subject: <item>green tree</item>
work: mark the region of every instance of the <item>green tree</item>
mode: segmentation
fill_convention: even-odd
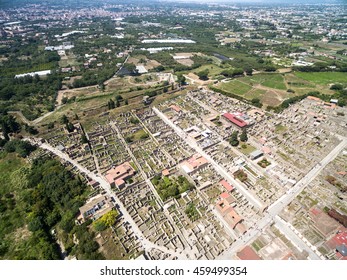
[[[263,105],[261,102],[259,98],[254,98],[251,100],[251,104],[254,106],[261,108]]]
[[[119,215],[118,211],[114,209],[112,210],[101,217],[101,221],[105,223],[104,224],[108,227],[112,226],[112,224],[113,226],[116,220]]]
[[[247,133],[245,128],[240,135],[240,141],[245,142],[249,141],[248,140],[248,138]]]
[[[249,76],[252,76],[253,72],[253,71],[251,67],[247,67],[244,69],[245,73]]]
[[[208,80],[209,69],[206,69],[201,71],[195,74],[199,75],[198,76],[200,80]]]
[[[231,135],[230,140],[229,138],[229,143],[233,146],[238,146],[239,144],[238,135],[238,131],[234,131]]]
[[[115,108],[115,103],[111,98],[108,102],[108,109],[110,110]]]
[[[69,121],[66,125],[66,128],[68,132],[73,132],[75,128],[73,124],[70,122]]]
[[[84,133],[81,137],[81,142],[84,144],[88,143],[88,140],[85,134]]]
[[[16,133],[20,132],[21,128],[20,124],[16,121],[14,117],[10,115],[5,115],[0,118],[0,123],[3,134],[3,135],[7,140],[9,139],[8,134],[11,133]]]
[[[104,231],[106,228],[107,230],[107,227],[105,223],[101,220],[100,219],[95,221],[94,220],[93,225],[94,229],[99,232]]]
[[[184,77],[182,74],[178,74],[180,75],[177,75],[177,81],[180,86],[184,85],[186,81],[185,75]]]
[[[104,91],[105,89],[105,84],[102,82],[101,81],[98,85],[98,86],[100,90],[100,91]]]
[[[65,124],[66,125],[69,121],[68,117],[64,114],[61,118],[61,124]]]
[[[343,89],[343,85],[341,84],[335,84],[331,85],[330,89],[333,90],[342,90]]]

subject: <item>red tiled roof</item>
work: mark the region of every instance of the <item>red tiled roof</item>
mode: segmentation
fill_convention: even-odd
[[[312,208],[311,210],[310,208],[311,213],[316,216],[319,214],[321,214],[322,210],[321,212],[320,210],[316,208]]]
[[[223,180],[220,181],[220,183],[227,191],[231,191],[233,190],[233,186],[230,185],[227,181],[223,179]]]
[[[167,176],[171,173],[167,170],[169,169],[164,169],[162,172],[163,177],[164,176]]]
[[[229,197],[230,196],[227,192],[223,192],[225,193],[220,194],[220,197],[223,199],[225,199]]]
[[[124,162],[124,163],[107,171],[105,177],[110,184],[114,183],[118,185],[119,184],[124,184],[124,180],[125,180],[131,177],[135,174],[135,170],[132,167],[129,162]]]
[[[338,246],[343,244],[347,245],[347,228],[346,228],[342,226],[339,230],[340,231],[336,234],[329,240],[325,243],[330,249],[335,249],[337,245]]]
[[[243,127],[247,126],[247,123],[244,121],[238,118],[233,114],[228,113],[224,113],[223,116],[236,125],[242,128]]]
[[[172,108],[174,111],[179,112],[181,111],[181,108],[176,105],[171,105],[170,108]]]
[[[261,259],[251,247],[247,246],[241,250],[241,251],[237,253],[237,257],[242,260],[261,260]]]
[[[321,99],[313,96],[308,96],[307,99],[315,101],[321,101]]]

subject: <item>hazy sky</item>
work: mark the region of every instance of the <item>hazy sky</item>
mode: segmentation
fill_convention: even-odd
[[[228,3],[277,3],[281,3],[285,4],[289,3],[308,4],[308,3],[312,4],[317,3],[346,3],[347,5],[347,0],[178,0],[176,1],[183,2],[197,2],[202,3],[202,2],[206,3],[211,3],[216,2],[221,3],[219,2]],[[164,1],[175,2],[172,0],[162,0]]]

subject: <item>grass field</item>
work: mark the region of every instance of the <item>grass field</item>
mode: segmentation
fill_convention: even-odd
[[[243,96],[246,98],[250,100],[252,100],[254,98],[258,98],[260,99],[266,92],[265,90],[257,89],[252,89],[252,90],[248,92]]]
[[[323,85],[327,85],[333,83],[347,83],[347,74],[343,72],[297,72],[294,74],[298,77],[310,82],[317,84]]]
[[[294,74],[290,73],[289,73],[285,75],[285,80],[287,83],[289,88],[315,88],[315,85],[312,83],[306,80],[301,78]]]
[[[212,64],[206,64],[208,65],[204,65],[194,70],[193,72],[197,73],[206,69],[210,70],[209,71],[209,75],[208,76],[213,78],[221,73],[224,69],[216,65]]]
[[[246,155],[250,155],[249,154],[256,150],[256,148],[249,144],[245,143],[242,143],[241,141],[239,148],[240,151]]]
[[[253,88],[251,86],[240,81],[236,79],[226,83],[221,83],[219,87],[220,88],[223,90],[239,95],[243,95],[245,94]]]
[[[135,133],[131,135],[131,138],[135,141],[142,139],[148,138],[148,134],[142,129],[139,130],[135,132]]]
[[[279,74],[275,73],[277,74],[258,74],[256,75],[243,77],[239,79],[241,81],[250,85],[260,84],[260,85],[275,89],[284,90],[288,89],[287,88],[284,82],[283,75]]]
[[[332,94],[335,92],[330,89],[330,83],[347,83],[347,74],[340,72],[315,72],[311,73],[299,72],[287,73],[283,74],[275,73],[267,73],[257,74],[234,79],[226,83],[220,83],[216,86],[223,90],[243,97],[249,100],[255,98],[259,98],[264,105],[277,106],[286,99],[295,96],[306,94],[311,91],[318,91],[324,94]],[[295,93],[287,92],[287,89],[293,89]]]

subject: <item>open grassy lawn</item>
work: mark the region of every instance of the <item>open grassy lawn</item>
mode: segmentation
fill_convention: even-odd
[[[240,151],[246,155],[250,155],[249,154],[256,150],[256,148],[249,144],[240,142],[239,149]]]
[[[315,84],[312,83],[306,80],[301,78],[294,74],[290,73],[289,73],[285,75],[285,79],[287,83],[289,88],[315,88]]]
[[[275,89],[286,90],[287,88],[284,82],[283,75],[275,73],[271,73],[267,74],[256,74],[256,75],[239,78],[240,81],[247,83],[251,85],[258,84]]]
[[[137,131],[133,134],[132,135],[133,140],[138,140],[148,138],[148,134],[142,129],[141,129]]]
[[[209,75],[208,76],[213,78],[215,76],[219,75],[223,70],[224,69],[216,65],[212,64],[206,64],[208,65],[203,65],[200,67],[194,70],[193,72],[196,73],[200,72],[206,69],[210,70],[209,71]]]
[[[343,72],[297,72],[294,74],[298,77],[303,79],[317,84],[326,85],[333,83],[347,83],[347,74]]]
[[[254,98],[258,98],[260,99],[266,92],[265,90],[259,89],[253,89],[251,90],[244,95],[244,97],[250,100],[252,100]]]
[[[221,83],[219,87],[223,90],[239,95],[243,95],[245,94],[253,88],[251,86],[240,81],[236,79],[226,83]]]

